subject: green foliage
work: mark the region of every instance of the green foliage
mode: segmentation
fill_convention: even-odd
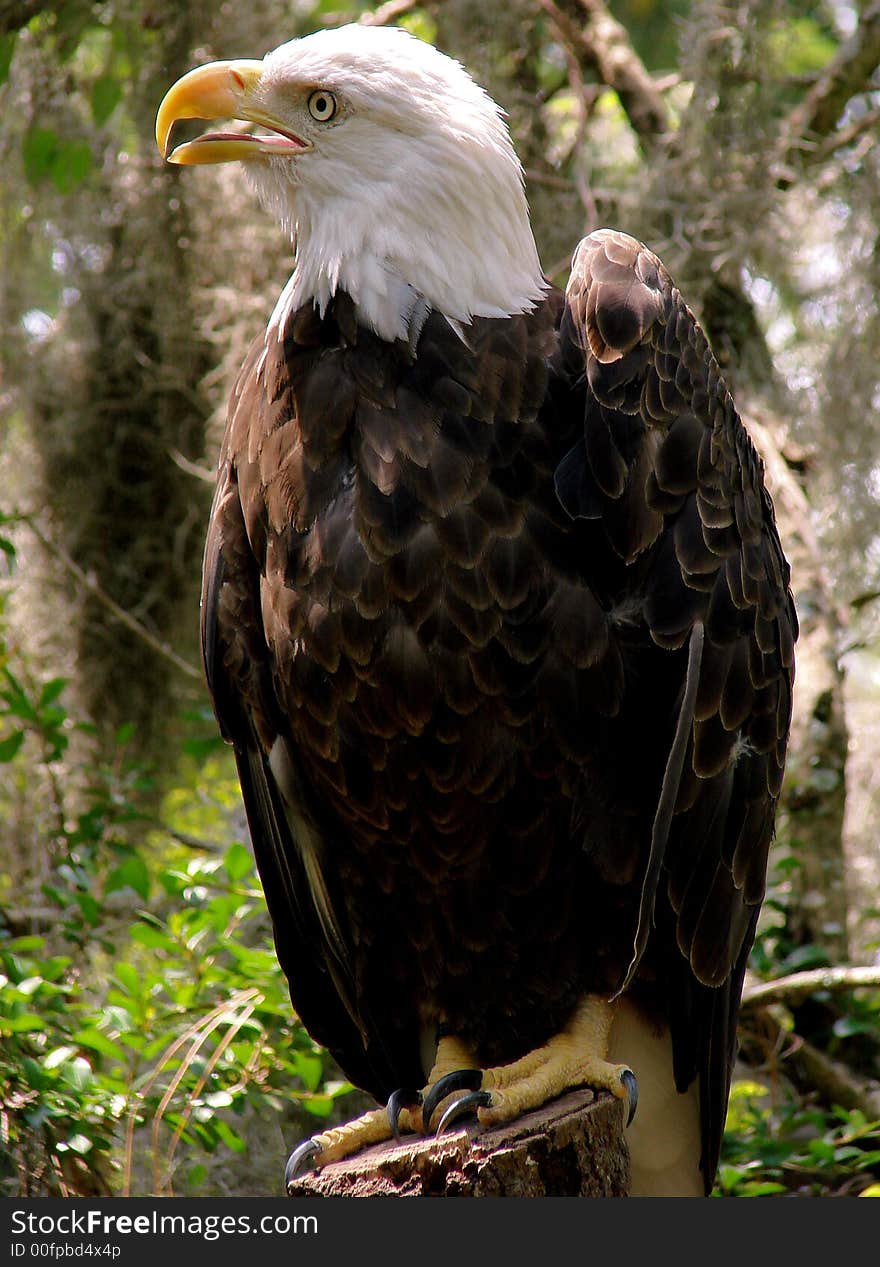
[[[18,33],[16,32],[11,32],[0,36],[0,86],[7,81],[13,57]]]
[[[51,128],[37,126],[28,130],[23,140],[22,153],[25,175],[29,184],[36,186],[49,177],[59,193],[66,194],[86,179],[92,169],[92,158],[90,146],[80,139],[64,140]]]
[[[92,86],[91,97],[92,116],[96,126],[100,126],[107,122],[122,98],[123,93],[122,86],[118,79],[112,75],[104,74],[95,80]]]
[[[799,1195],[880,1195],[880,1186],[870,1183],[880,1172],[880,1121],[870,1121],[859,1110],[848,1110],[802,1095],[786,1080],[780,1059],[769,1065],[762,1081],[747,1077],[733,1083],[715,1196],[754,1197],[793,1193]],[[816,944],[798,944],[791,932],[791,912],[799,886],[793,882],[803,865],[784,818],[771,860],[767,893],[750,962],[753,973],[767,981],[830,965],[827,953]],[[848,1058],[858,1064],[857,1045],[864,1042],[864,1061],[870,1078],[877,1058],[877,1037],[880,1033],[880,992],[843,993],[833,999],[819,991],[812,1000],[813,1007],[827,1012],[828,1021],[810,1036],[832,1059]],[[795,1018],[789,1013],[786,1023],[793,1032]]]
[[[7,875],[8,915],[0,911],[0,1092],[6,1148],[0,1152],[0,1193],[15,1194],[141,1192],[169,1193],[180,1186],[179,1167],[187,1191],[198,1192],[210,1173],[199,1159],[219,1151],[242,1152],[247,1146],[242,1124],[253,1111],[283,1118],[292,1103],[307,1117],[325,1120],[348,1085],[328,1078],[327,1060],[296,1022],[272,946],[264,900],[249,849],[236,840],[221,846],[196,841],[193,833],[227,826],[229,804],[237,802],[234,769],[214,735],[206,739],[206,713],[196,711],[184,723],[194,732],[178,784],[164,797],[162,823],[148,822],[141,807],[150,781],[125,755],[130,733],[120,731],[112,764],[96,763],[78,792],[74,769],[63,765],[76,724],[68,712],[63,678],[36,679],[9,646],[0,655],[0,757],[9,775],[44,776],[59,796],[38,892],[49,910],[37,919],[38,932],[17,935],[21,881]]]
[[[797,17],[788,16],[785,21],[778,22],[771,32],[768,41],[768,49],[779,68],[780,72],[794,77],[814,75],[826,66],[836,52],[837,46],[816,15]]]
[[[724,1152],[716,1192],[723,1196],[765,1196],[793,1193],[808,1196],[858,1194],[870,1186],[870,1177],[880,1169],[880,1121],[869,1122],[860,1111],[828,1110],[803,1104],[797,1098],[774,1095],[765,1087],[753,1081],[742,1081],[734,1085],[731,1095]]]

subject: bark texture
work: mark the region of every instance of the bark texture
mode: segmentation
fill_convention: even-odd
[[[597,1097],[591,1090],[581,1090],[569,1093],[506,1126],[482,1131],[474,1125],[437,1138],[404,1138],[402,1142],[379,1145],[317,1171],[301,1175],[290,1188],[290,1197],[619,1197],[629,1195],[629,1156],[624,1134],[622,1104],[606,1093]]]

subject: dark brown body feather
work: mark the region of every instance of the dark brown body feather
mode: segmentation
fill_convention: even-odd
[[[206,552],[203,629],[206,671],[223,731],[235,746],[254,846],[294,1004],[312,1035],[331,1050],[351,1079],[383,1101],[396,1087],[422,1085],[421,1034],[439,1025],[473,1042],[483,1063],[513,1060],[560,1029],[582,992],[612,993],[624,984],[651,1014],[671,1027],[678,1088],[700,1079],[704,1176],[712,1183],[723,1128],[741,983],[761,899],[790,718],[796,618],[761,467],[695,321],[656,259],[632,239],[605,231],[585,240],[576,256],[567,305],[555,291],[533,314],[472,322],[464,342],[438,313],[429,315],[414,353],[358,327],[350,300],[339,294],[322,319],[310,305],[291,316],[280,339],[254,343],[232,398]],[[667,832],[654,822],[684,692],[692,628],[706,631],[681,777],[665,784],[675,810]],[[641,932],[645,950],[632,961],[648,874]]]

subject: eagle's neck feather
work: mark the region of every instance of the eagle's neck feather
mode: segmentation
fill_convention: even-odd
[[[345,291],[353,299],[360,322],[388,340],[415,338],[428,310],[439,311],[458,330],[477,316],[503,317],[532,310],[548,291],[530,225],[521,169],[504,136],[504,147],[451,142],[430,153],[417,143],[395,150],[396,163],[384,183],[371,179],[346,185],[338,175],[320,186],[305,179],[287,187],[282,197],[263,194],[295,245],[295,270],[270,324],[270,331],[284,328],[284,317],[312,299],[322,312],[337,291]]]

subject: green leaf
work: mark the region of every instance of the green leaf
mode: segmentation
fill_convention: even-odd
[[[205,1104],[212,1109],[223,1108],[231,1106],[234,1102],[232,1096],[228,1091],[222,1090],[207,1093],[204,1097]]]
[[[45,948],[45,938],[37,935],[26,935],[11,940],[2,944],[2,948],[4,952],[15,952],[19,953],[41,951]]]
[[[23,744],[25,736],[23,731],[19,730],[0,741],[0,763],[8,763],[14,759]]]
[[[784,22],[780,22],[775,30],[770,33],[767,47],[779,62],[781,71],[792,77],[812,76],[825,67],[835,54],[837,46],[823,30],[814,17],[807,16],[790,18]]]
[[[219,1137],[231,1150],[237,1153],[245,1152],[246,1147],[245,1141],[225,1122],[221,1119],[216,1119],[214,1126]]]
[[[0,39],[0,85],[4,84],[8,77],[15,49],[18,32],[14,31],[4,34]]]
[[[12,1033],[22,1033],[45,1029],[46,1023],[44,1018],[34,1013],[23,1013],[17,1016],[2,1021],[3,1028]]]
[[[93,1141],[83,1134],[79,1133],[72,1136],[62,1143],[57,1144],[58,1151],[70,1150],[81,1155],[87,1154],[93,1148]]]
[[[91,102],[92,115],[95,123],[99,127],[109,119],[122,97],[122,87],[116,78],[110,75],[103,75],[95,81],[92,89]]]
[[[253,870],[253,859],[249,849],[238,843],[233,843],[224,856],[224,866],[229,877],[233,882],[241,879]]]
[[[808,1141],[807,1148],[810,1155],[820,1162],[832,1163],[835,1158],[835,1150],[833,1145],[828,1139],[815,1139]]]
[[[204,737],[192,737],[185,740],[182,745],[184,753],[198,760],[202,760],[217,751],[225,749],[225,742],[218,732],[218,734]]]
[[[160,928],[150,924],[142,922],[134,925],[131,930],[131,939],[137,943],[152,949],[162,949],[172,952],[176,951],[176,944],[173,938]]]
[[[51,164],[51,178],[58,192],[64,194],[68,193],[85,180],[92,168],[93,163],[91,149],[87,142],[83,141],[64,142],[59,148]]]
[[[759,1181],[749,1181],[744,1184],[741,1190],[744,1196],[755,1197],[775,1195],[786,1191],[785,1186],[776,1182],[768,1181],[763,1182]]]
[[[55,677],[45,683],[40,694],[38,705],[39,708],[45,708],[56,700],[64,690],[68,683],[68,679],[64,677]]]
[[[59,138],[53,129],[32,127],[25,134],[22,144],[22,153],[25,175],[29,184],[38,186],[50,173],[59,150]]]
[[[140,989],[140,982],[138,974],[134,967],[127,963],[121,962],[116,964],[114,974],[116,979],[120,984],[128,995],[134,996],[138,994]]]
[[[90,1065],[83,1057],[77,1057],[62,1066],[61,1072],[63,1080],[74,1090],[78,1092],[83,1092],[89,1089],[94,1081],[94,1075]]]
[[[62,1065],[76,1055],[76,1048],[69,1045],[64,1045],[55,1049],[48,1054],[43,1062],[45,1069],[50,1070],[57,1068]]]
[[[296,1054],[294,1064],[297,1072],[308,1090],[312,1092],[317,1090],[321,1082],[324,1070],[321,1056],[303,1052]]]
[[[126,1057],[125,1048],[114,1042],[106,1035],[96,1028],[92,1027],[78,1031],[73,1036],[74,1041],[81,1046],[86,1047],[112,1059],[125,1061]]]
[[[18,992],[26,997],[35,993],[44,983],[44,977],[37,975],[22,980],[18,983],[17,988]]]
[[[873,1018],[862,1020],[844,1016],[834,1021],[833,1030],[836,1037],[841,1038],[851,1037],[860,1034],[872,1034],[876,1032],[877,1024]]]
[[[145,901],[149,899],[150,885],[150,878],[148,870],[144,861],[137,853],[131,853],[121,864],[112,871],[108,877],[106,885],[106,892],[111,893],[129,887]]]
[[[95,898],[89,893],[81,892],[76,894],[75,900],[87,922],[92,927],[96,927],[100,921],[103,913],[102,908]]]
[[[309,1113],[317,1117],[326,1118],[332,1113],[334,1105],[334,1101],[332,1097],[328,1096],[319,1096],[315,1095],[304,1098],[302,1102],[302,1106]]]
[[[829,962],[827,952],[815,945],[805,945],[796,948],[787,955],[782,964],[786,972],[795,972],[814,967],[827,966]]]

